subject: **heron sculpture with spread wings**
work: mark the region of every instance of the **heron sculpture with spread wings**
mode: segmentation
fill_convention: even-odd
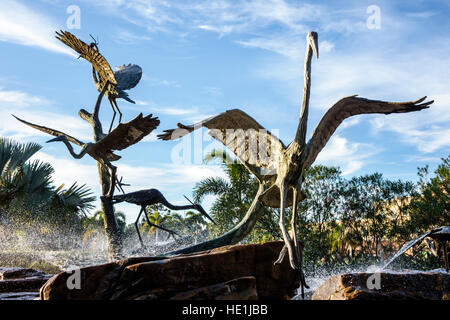
[[[303,95],[300,118],[296,133],[295,139],[286,147],[283,142],[266,130],[257,122],[243,111],[236,109],[227,111],[190,126],[179,124],[177,129],[165,130],[164,134],[158,135],[161,140],[172,140],[177,139],[203,126],[209,129],[208,133],[229,148],[256,177],[262,186],[263,191],[258,193],[259,200],[266,206],[280,208],[280,217],[279,224],[285,244],[276,263],[280,263],[283,259],[287,250],[291,267],[299,271],[304,285],[304,278],[302,270],[301,252],[296,230],[297,204],[302,197],[301,192],[304,171],[311,166],[334,132],[344,119],[355,115],[377,113],[385,114],[414,112],[427,108],[433,101],[422,103],[426,97],[415,101],[398,103],[373,100],[352,96],[343,98],[334,104],[326,113],[314,131],[310,140],[306,143],[306,137],[311,81],[311,62],[313,54],[318,58],[318,34],[310,31],[307,36],[307,44],[305,60]],[[285,223],[285,208],[292,205],[293,209],[290,232],[288,233]]]
[[[92,75],[95,86],[100,93],[109,80],[109,84],[106,90],[106,94],[113,110],[113,116],[109,130],[110,133],[116,116],[116,109],[119,114],[119,123],[121,122],[122,114],[117,104],[116,99],[121,98],[131,103],[135,103],[125,91],[134,88],[139,82],[142,76],[142,69],[140,66],[133,64],[124,65],[116,67],[116,72],[113,72],[105,57],[99,52],[97,40],[88,45],[69,32],[65,31],[56,32],[56,38],[80,54],[80,56],[88,61],[92,64]]]

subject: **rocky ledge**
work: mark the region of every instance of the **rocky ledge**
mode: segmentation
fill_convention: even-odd
[[[343,274],[331,277],[320,286],[314,293],[312,297],[313,300],[405,300],[409,299],[420,300],[450,300],[450,273],[434,271],[430,272],[418,271],[403,272],[360,273],[351,273]]]
[[[39,294],[39,289],[49,280],[51,276],[42,272],[31,269],[17,268],[8,268],[0,267],[0,300],[32,300],[38,298]]]
[[[72,273],[66,272],[57,274],[46,283],[40,290],[40,300],[65,299],[102,300],[118,299],[122,300],[189,299],[205,299],[209,300],[220,299],[238,299],[243,300],[252,299],[289,299],[294,296],[299,285],[298,275],[290,268],[288,258],[280,265],[274,266],[273,263],[277,258],[283,245],[281,241],[260,244],[255,244],[228,246],[198,253],[167,258],[163,257],[136,257],[102,265],[86,267]]]

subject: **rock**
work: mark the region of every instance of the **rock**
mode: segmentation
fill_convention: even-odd
[[[74,289],[70,290],[67,285],[68,278],[73,275],[73,272],[62,272],[52,277],[40,290],[40,300],[98,300],[107,299],[112,295],[111,287],[120,277],[123,270],[127,265],[148,261],[158,260],[163,258],[151,257],[144,257],[142,258],[130,258],[110,263],[99,265],[86,267],[79,269],[81,289]]]
[[[0,300],[35,300],[39,297],[39,293],[37,292],[14,292],[12,293],[0,293]]]
[[[170,298],[170,300],[258,300],[258,293],[256,287],[256,278],[252,276],[248,277],[243,277],[226,282],[213,285],[192,290],[180,293]]]
[[[0,280],[16,279],[34,277],[44,277],[48,279],[50,276],[41,271],[37,271],[33,269],[25,268],[10,268],[0,267]]]
[[[39,292],[40,288],[47,282],[48,278],[41,278],[35,277],[37,278],[16,279],[0,281],[0,292],[3,293],[17,292],[32,291]]]
[[[19,300],[29,300],[38,297],[39,290],[47,281],[52,276],[32,269],[16,268],[6,268],[0,267],[0,300],[10,300],[14,299]]]
[[[284,242],[279,241],[262,244],[255,244],[228,246],[193,254],[176,256],[168,258],[160,257],[152,257],[132,258],[102,265],[84,268],[80,269],[81,289],[68,290],[66,283],[71,274],[67,273],[60,273],[48,281],[40,290],[40,298],[44,300],[62,299],[165,299],[189,297],[193,299],[208,297],[207,299],[226,298],[228,293],[244,299],[289,299],[294,296],[299,284],[298,274],[291,268],[287,259],[280,265],[274,266],[273,262],[277,259]],[[250,278],[254,278],[256,294],[252,289],[253,285]],[[233,287],[237,290],[234,294]]]
[[[450,300],[450,274],[443,272],[432,272],[414,271],[412,272],[384,272],[372,274],[373,273],[351,273],[343,274],[331,277],[316,290],[312,297],[313,300],[404,300],[408,299],[423,300]]]

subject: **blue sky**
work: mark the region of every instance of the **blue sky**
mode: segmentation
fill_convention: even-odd
[[[449,155],[450,137],[450,55],[450,3],[446,1],[319,1],[310,2],[281,0],[215,1],[159,1],[141,0],[71,1],[55,0],[25,1],[1,0],[0,8],[0,135],[23,141],[40,142],[44,147],[37,157],[55,165],[55,183],[85,182],[98,194],[95,162],[87,157],[78,161],[71,158],[62,144],[44,144],[48,137],[15,121],[10,114],[64,131],[85,141],[90,141],[91,128],[76,115],[80,107],[91,109],[98,95],[91,81],[89,63],[76,59],[70,49],[54,39],[54,30],[68,30],[89,43],[91,34],[99,39],[101,51],[112,67],[126,63],[137,63],[143,68],[144,75],[138,86],[129,92],[136,106],[119,99],[118,104],[124,114],[123,121],[129,121],[139,113],[152,113],[160,118],[161,124],[156,133],[175,126],[177,122],[190,123],[232,108],[242,109],[271,131],[275,131],[287,145],[293,138],[299,118],[306,33],[311,30],[319,32],[320,59],[313,59],[311,97],[308,137],[328,108],[341,97],[356,94],[368,98],[392,101],[410,101],[426,95],[435,101],[430,109],[416,113],[395,115],[363,115],[344,120],[315,163],[340,166],[346,177],[381,171],[387,178],[416,180],[417,167],[429,164],[434,169],[440,158]],[[191,153],[189,163],[180,163],[173,159],[180,142],[159,142],[153,136],[121,153],[124,158],[117,162],[119,172],[131,186],[127,191],[158,187],[173,203],[184,204],[183,194],[190,195],[194,184],[205,177],[223,175],[217,166],[201,164]],[[80,10],[80,29],[69,30],[67,8],[75,4]],[[379,29],[369,28],[367,22],[372,13],[370,5],[380,9]],[[100,115],[106,128],[112,116],[110,106],[105,101]],[[117,207],[126,213],[130,223],[136,215],[138,208],[124,204]],[[211,140],[206,140],[199,152],[213,147]],[[207,198],[204,204],[207,208],[213,199]]]

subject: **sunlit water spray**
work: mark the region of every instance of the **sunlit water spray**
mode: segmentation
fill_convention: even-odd
[[[106,236],[102,230],[93,230],[88,234],[81,235],[69,234],[64,235],[56,229],[51,229],[51,233],[43,234],[40,227],[12,228],[0,227],[0,267],[21,267],[28,268],[33,267],[49,273],[56,273],[60,271],[69,271],[80,268],[109,262],[108,255],[108,246]],[[158,241],[151,240],[145,241],[145,248],[142,248],[137,236],[133,235],[124,238],[123,257],[164,255],[163,254],[199,242],[191,237],[187,237],[174,241],[174,239]]]

